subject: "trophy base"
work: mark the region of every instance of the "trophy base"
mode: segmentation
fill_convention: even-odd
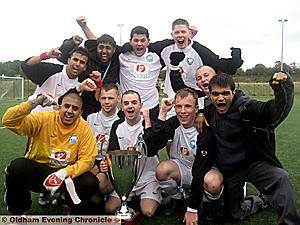
[[[122,224],[127,225],[141,225],[140,218],[140,212],[137,212],[133,214],[132,218],[124,220],[124,222],[122,222]]]

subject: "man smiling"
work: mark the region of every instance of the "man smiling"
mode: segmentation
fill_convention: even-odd
[[[89,59],[89,55],[86,49],[80,47],[76,47],[70,54],[67,61],[67,65],[63,66],[63,65],[46,62],[42,62],[47,59],[59,59],[61,56],[61,52],[58,48],[54,48],[47,52],[43,53],[39,56],[32,56],[20,65],[22,69],[28,78],[39,86],[35,89],[35,94],[46,93],[50,93],[54,98],[58,99],[58,97],[62,95],[70,89],[75,87],[79,84],[78,77],[85,71]],[[33,110],[34,112],[43,111],[47,111],[52,109],[52,107],[44,107],[38,106]]]
[[[18,158],[12,161],[5,171],[6,175],[5,188],[6,186],[5,200],[8,212],[19,215],[27,212],[31,206],[31,196],[30,191],[45,193],[51,191],[52,194],[59,189],[64,193],[66,188],[63,182],[68,176],[73,180],[79,199],[86,201],[98,190],[98,181],[94,175],[89,172],[93,165],[97,153],[96,144],[91,131],[86,121],[81,118],[82,110],[82,98],[76,93],[69,92],[61,97],[59,109],[47,112],[43,112],[31,113],[32,109],[40,105],[44,107],[53,104],[46,95],[41,94],[35,97],[30,98],[29,100],[7,110],[2,119],[3,125],[12,131],[23,136],[32,136],[32,141],[24,158]],[[81,206],[81,204],[77,205],[70,201],[71,196],[67,195],[67,202],[72,209],[74,214]],[[54,183],[51,181],[59,181]]]
[[[145,108],[142,108],[141,97],[136,91],[129,90],[123,93],[121,101],[121,108],[125,115],[125,120],[121,119],[115,122],[112,127],[109,142],[109,151],[118,150],[135,150],[140,151],[138,143],[143,138],[148,149],[154,152],[158,152],[157,143],[152,138],[152,126],[149,114],[149,110]],[[159,161],[155,153],[147,157],[145,167],[140,178],[133,188],[128,198],[135,196],[141,197],[140,206],[143,215],[150,217],[154,214],[161,200],[160,191],[159,186],[155,177],[155,168]],[[106,205],[106,211],[111,213],[116,211],[121,206],[121,201],[115,192],[108,198]]]
[[[161,105],[158,122],[154,126],[155,133],[154,138],[164,147],[169,139],[173,140],[170,147],[170,160],[160,162],[156,169],[156,176],[159,182],[162,192],[163,197],[171,196],[171,204],[169,207],[165,206],[165,215],[170,215],[184,196],[185,198],[185,193],[183,189],[190,187],[192,179],[192,167],[195,158],[196,152],[207,152],[203,156],[201,166],[207,171],[206,178],[202,183],[203,185],[204,182],[206,194],[218,198],[222,189],[222,175],[216,169],[211,169],[211,165],[206,165],[205,162],[210,154],[206,149],[207,149],[206,137],[198,133],[194,125],[195,120],[198,109],[198,97],[194,90],[187,88],[185,88],[178,91],[175,96],[175,100],[169,99],[163,99]],[[166,113],[175,105],[176,116],[170,118],[166,121]],[[221,181],[218,183],[213,180]]]

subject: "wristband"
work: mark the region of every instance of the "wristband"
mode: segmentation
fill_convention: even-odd
[[[103,85],[103,83],[101,79],[100,81],[99,81],[95,83],[97,88],[101,88]]]
[[[40,56],[40,60],[44,60],[48,59],[47,52],[42,52],[44,53],[40,54],[39,58]]]
[[[199,211],[196,209],[192,209],[194,208],[187,207],[187,212],[193,213],[197,213]]]

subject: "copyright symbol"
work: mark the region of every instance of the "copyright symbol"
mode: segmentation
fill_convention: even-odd
[[[2,223],[6,223],[7,222],[7,218],[6,217],[2,217]]]

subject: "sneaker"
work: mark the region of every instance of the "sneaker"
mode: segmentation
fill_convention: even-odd
[[[272,206],[271,202],[270,201],[268,196],[264,194],[260,193],[258,197],[262,199],[263,203],[262,208],[262,210],[271,208]]]
[[[50,205],[50,194],[48,193],[40,193],[39,195],[38,204],[43,207],[44,206],[48,205],[49,203]]]

